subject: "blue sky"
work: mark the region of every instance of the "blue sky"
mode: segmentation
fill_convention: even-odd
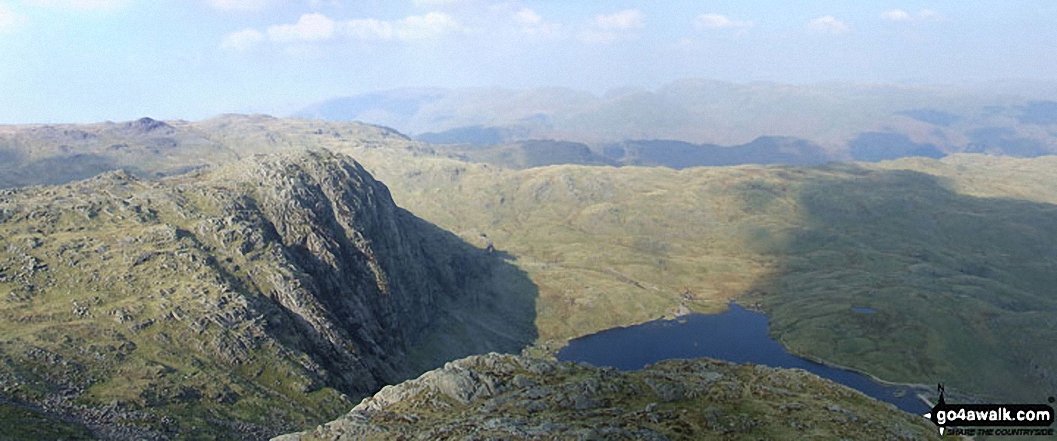
[[[400,87],[525,87],[562,86],[599,93],[622,86],[653,88],[676,79],[694,77],[744,82],[760,80],[799,83],[830,81],[962,84],[1007,79],[1057,80],[1057,1],[721,1],[391,0],[0,0],[0,123],[126,120],[141,117],[199,119],[226,112],[261,112],[281,115],[326,98]]]

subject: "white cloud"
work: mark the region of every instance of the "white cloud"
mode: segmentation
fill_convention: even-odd
[[[830,15],[821,16],[810,21],[807,26],[810,30],[821,33],[834,34],[842,34],[850,32],[850,26]]]
[[[448,33],[454,32],[460,29],[460,25],[451,15],[439,12],[431,12],[424,15],[414,16],[409,16],[394,23],[394,34],[397,39],[405,41],[436,38]]]
[[[925,21],[938,21],[943,19],[942,15],[932,10],[926,9],[922,9],[915,14],[911,14],[901,9],[894,9],[881,13],[882,19],[889,21],[898,22]]]
[[[523,8],[513,14],[513,20],[520,26],[523,33],[533,36],[549,36],[551,37],[560,35],[562,30],[561,25],[557,23],[550,23],[544,20],[543,17],[531,9],[527,8]]]
[[[267,40],[275,43],[320,42],[333,40],[340,37],[368,41],[399,41],[406,42],[433,39],[461,30],[460,24],[449,14],[438,12],[433,12],[422,15],[409,16],[399,20],[389,21],[374,19],[357,19],[346,21],[336,21],[320,13],[303,14],[296,23],[269,26],[264,33],[255,29],[246,29],[226,35],[220,44],[221,48],[231,50],[242,50]]]
[[[338,29],[342,35],[361,40],[389,40],[410,41],[432,39],[460,30],[461,26],[451,15],[439,12],[433,12],[422,15],[410,16],[394,21],[386,21],[374,19],[361,19],[351,20],[340,24]]]
[[[253,29],[247,29],[231,33],[225,36],[221,43],[221,48],[228,50],[243,50],[265,41],[265,35],[260,31]]]
[[[18,30],[26,23],[27,19],[25,16],[9,9],[4,5],[0,3],[0,34],[13,32]]]
[[[911,18],[910,14],[903,10],[899,9],[894,9],[882,13],[882,18],[889,21],[909,21]]]
[[[707,29],[726,29],[739,28],[744,29],[752,26],[752,22],[748,21],[734,20],[728,16],[716,13],[707,13],[696,16],[695,23],[695,27]]]
[[[302,15],[297,23],[271,26],[267,29],[267,33],[270,39],[275,42],[301,42],[322,41],[330,39],[334,36],[335,22],[329,18],[322,14],[316,13]]]
[[[642,12],[636,9],[629,9],[607,15],[597,15],[595,18],[595,24],[601,29],[624,30],[642,27]]]
[[[111,9],[123,6],[129,2],[129,0],[31,0],[29,3],[39,6],[68,9],[85,10],[100,10]]]

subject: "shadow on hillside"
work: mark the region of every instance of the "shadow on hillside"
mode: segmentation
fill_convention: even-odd
[[[36,185],[59,185],[74,181],[87,179],[108,171],[119,169],[119,165],[109,158],[93,154],[79,154],[61,157],[50,157],[27,163],[21,163],[16,160],[9,162],[3,159],[3,155],[0,151],[0,188],[12,188]]]
[[[411,218],[425,241],[425,247],[436,265],[447,266],[455,277],[450,283],[454,293],[436,313],[430,326],[413,345],[409,353],[407,369],[402,372],[405,377],[410,378],[450,361],[471,355],[492,352],[516,353],[535,342],[538,336],[536,325],[536,303],[539,296],[538,287],[523,270],[512,264],[512,256],[505,251],[480,249],[466,242],[454,234],[404,211]]]
[[[965,391],[999,398],[1038,401],[1057,391],[1057,349],[1050,342],[1057,341],[1057,328],[1053,322],[1057,307],[1057,205],[1004,198],[981,198],[955,193],[939,178],[914,171],[879,171],[848,164],[831,164],[819,168],[826,173],[811,173],[803,183],[798,203],[806,215],[775,256],[779,269],[742,299],[747,303],[757,302],[771,317],[771,333],[792,352],[861,370],[890,381],[933,384],[944,383]],[[875,313],[855,312],[852,307],[871,308]]]
[[[323,260],[314,252],[300,244],[285,246],[305,276],[303,283],[311,286],[310,293],[321,308],[317,318],[332,322],[330,330],[357,347],[354,352],[332,345],[331,336],[322,334],[315,325],[279,302],[263,302],[262,308],[274,308],[282,313],[283,322],[293,322],[298,326],[275,328],[276,336],[289,346],[301,348],[331,373],[323,382],[350,395],[372,394],[386,384],[394,384],[463,357],[491,352],[518,353],[538,338],[535,324],[538,289],[525,273],[505,259],[506,252],[490,252],[475,247],[453,234],[398,207],[397,218],[401,237],[372,237],[372,246],[379,254],[363,255],[353,243],[354,238],[339,233],[333,236],[335,242],[329,249],[338,266]],[[333,222],[337,215],[326,206],[315,206],[322,222]],[[371,367],[371,379],[345,368],[359,365],[365,361]],[[386,271],[382,283],[374,279],[372,264],[378,264]],[[279,234],[270,228],[264,235],[280,241]],[[378,291],[377,282],[387,286],[394,292]],[[344,231],[336,222],[324,229]],[[383,301],[398,290],[404,294]],[[375,321],[361,324],[362,316]],[[377,329],[364,330],[368,325],[381,326]],[[392,254],[397,248],[408,253]]]

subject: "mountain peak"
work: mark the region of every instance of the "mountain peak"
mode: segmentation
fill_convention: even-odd
[[[124,123],[122,127],[127,131],[142,134],[146,134],[158,131],[169,133],[175,130],[172,126],[162,121],[155,120],[149,117],[144,117],[137,120]]]

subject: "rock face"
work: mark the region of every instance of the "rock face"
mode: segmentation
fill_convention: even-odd
[[[938,439],[937,432],[928,421],[801,370],[785,370],[704,359],[667,361],[634,373],[492,353],[459,360],[398,385],[386,387],[372,397],[365,399],[343,418],[306,432],[277,437],[275,441],[429,439],[846,439],[893,440]]]
[[[311,152],[293,156],[264,157],[226,169],[217,178],[239,182],[266,183],[243,194],[236,192],[221,202],[228,205],[222,211],[245,217],[231,224],[241,229],[233,231],[226,225],[200,224],[200,232],[212,237],[224,251],[242,255],[274,245],[283,252],[273,257],[282,262],[276,271],[248,274],[248,282],[258,286],[272,286],[270,297],[302,331],[323,365],[340,374],[341,389],[367,391],[398,379],[392,366],[412,340],[430,324],[430,310],[438,306],[438,297],[450,296],[458,291],[455,272],[462,269],[435,264],[447,260],[425,246],[414,217],[395,206],[387,188],[368,174],[359,164],[329,153]]]
[[[57,420],[79,423],[104,438],[243,437],[258,439],[331,419],[360,398],[449,359],[482,350],[516,351],[534,339],[531,292],[517,289],[532,285],[502,260],[396,207],[387,188],[348,157],[324,151],[249,158],[220,169],[152,182],[119,171],[60,187],[37,187],[0,192],[0,403]],[[464,347],[432,348],[430,341],[466,340]],[[480,325],[489,320],[504,326]]]

